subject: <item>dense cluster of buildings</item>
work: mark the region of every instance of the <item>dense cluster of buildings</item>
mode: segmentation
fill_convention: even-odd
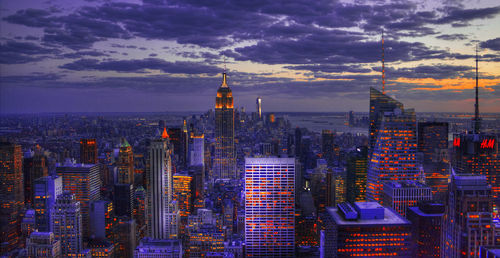
[[[319,132],[292,126],[286,116],[262,112],[262,97],[256,99],[256,111],[250,115],[236,108],[225,72],[215,100],[215,110],[199,115],[165,120],[154,114],[144,117],[98,117],[93,120],[86,117],[53,117],[51,121],[6,119],[1,126],[27,125],[26,129],[3,135],[0,144],[0,254],[7,257],[365,257],[494,257],[500,248],[500,224],[498,219],[500,200],[500,163],[498,149],[498,130],[482,129],[477,103],[471,131],[452,133],[448,121],[419,121],[415,112],[384,92],[370,87],[370,109],[367,117],[356,118],[352,111],[347,116],[348,126],[369,123],[368,136],[325,129]]]

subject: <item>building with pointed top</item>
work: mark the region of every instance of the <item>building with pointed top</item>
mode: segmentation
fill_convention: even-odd
[[[134,184],[134,157],[131,145],[128,142],[124,137],[120,146],[117,165],[118,169],[118,184]]]
[[[257,97],[256,102],[256,109],[257,115],[259,120],[262,120],[262,99],[261,97]]]
[[[173,147],[170,143],[168,134],[165,127],[160,138],[152,139],[149,149],[149,168],[147,172],[148,190],[148,203],[147,207],[148,212],[147,217],[148,223],[148,235],[155,239],[167,239],[177,237],[178,232],[179,212],[176,204],[173,199],[173,185],[172,162],[172,157]]]
[[[368,201],[374,201],[381,202],[383,193],[383,185],[386,180],[398,181],[399,180],[418,180],[420,172],[417,163],[416,157],[417,149],[416,126],[416,117],[413,109],[404,109],[403,104],[371,87],[370,92],[370,144],[373,142],[371,153],[368,158],[367,189],[366,195]]]
[[[234,123],[234,105],[232,92],[227,83],[226,72],[223,75],[223,80],[221,85],[217,92],[215,107],[215,147],[214,170],[215,177],[222,179],[233,179],[237,178],[236,163],[236,157],[234,141],[235,134]]]

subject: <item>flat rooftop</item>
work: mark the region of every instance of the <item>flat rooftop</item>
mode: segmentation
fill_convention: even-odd
[[[345,220],[339,213],[337,207],[326,207],[329,214],[335,221],[339,225],[391,225],[398,224],[403,225],[410,224],[410,222],[400,215],[394,211],[384,206],[384,219],[367,219],[349,220]],[[364,206],[371,206],[368,208],[376,208],[380,207],[380,204],[376,203],[377,204],[369,203]]]

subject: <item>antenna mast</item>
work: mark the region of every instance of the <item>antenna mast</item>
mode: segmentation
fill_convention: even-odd
[[[381,38],[382,44],[382,93],[385,94],[385,57],[384,40],[384,32],[382,29],[382,40]]]

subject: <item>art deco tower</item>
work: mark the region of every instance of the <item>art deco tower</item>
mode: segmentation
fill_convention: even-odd
[[[214,168],[215,176],[221,179],[229,179],[236,178],[237,176],[235,164],[235,155],[234,136],[235,132],[234,127],[234,109],[232,92],[230,88],[227,86],[226,73],[223,73],[223,79],[222,84],[218,90],[217,93],[215,109],[215,140],[216,138]]]
[[[148,195],[148,222],[149,236],[155,239],[165,239],[177,237],[178,231],[178,226],[179,214],[176,203],[173,200],[173,194],[172,155],[173,147],[170,142],[166,128],[160,138],[152,140],[149,150],[149,158],[150,166],[147,175],[149,183]]]

